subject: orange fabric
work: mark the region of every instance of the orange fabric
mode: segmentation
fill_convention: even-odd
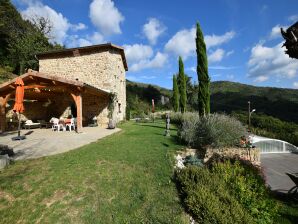
[[[67,124],[71,123],[71,119],[65,119],[64,123],[65,121],[65,124]]]
[[[23,99],[24,101],[24,83],[22,79],[21,78],[17,78],[15,84],[16,85],[17,85],[16,89],[15,98],[15,103],[13,109],[13,111],[22,113],[24,110]]]

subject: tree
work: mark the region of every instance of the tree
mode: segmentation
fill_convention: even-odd
[[[179,91],[177,81],[176,75],[173,75],[173,101],[174,111],[177,112],[178,112],[179,108]]]
[[[52,26],[50,21],[42,17],[31,18],[30,20],[24,20],[14,6],[9,0],[0,0],[0,19],[1,17],[0,26],[0,67],[5,68],[10,67],[14,73],[22,74],[26,68],[38,69],[38,62],[34,55],[38,52],[42,52],[62,48],[60,45],[49,43],[50,36],[49,36]]]
[[[198,22],[197,21],[196,28],[196,41],[197,63],[197,73],[199,82],[198,103],[199,114],[204,116],[205,115],[210,113],[210,79],[208,73],[208,63],[206,51],[206,46],[201,28]]]
[[[281,33],[284,39],[285,39],[285,43],[282,45],[285,46],[287,50],[284,52],[289,55],[290,58],[294,58],[298,59],[298,22],[297,22],[291,26],[285,31],[281,27]]]
[[[186,92],[186,80],[184,72],[184,65],[181,56],[179,56],[179,70],[178,77],[177,79],[179,88],[180,102],[180,109],[183,114],[186,110],[187,97]]]

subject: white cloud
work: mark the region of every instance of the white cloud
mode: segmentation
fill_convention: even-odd
[[[290,16],[289,15],[288,20],[292,22],[296,22],[298,19],[298,14],[294,15]]]
[[[225,77],[227,77],[227,79],[232,80],[234,80],[235,76],[233,74],[229,74]]]
[[[230,56],[230,55],[234,54],[234,50],[230,50],[232,51],[228,51],[226,54],[226,56]]]
[[[90,36],[87,36],[87,40],[88,38],[89,40],[92,44],[101,44],[104,42],[104,38],[103,35],[99,34],[101,33],[95,32]]]
[[[135,76],[131,75],[126,75],[126,79],[132,81],[139,81],[139,78]]]
[[[35,17],[43,17],[49,19],[52,24],[52,29],[50,35],[52,38],[53,36],[53,41],[58,43],[62,45],[67,35],[67,32],[71,25],[68,21],[66,17],[63,16],[63,14],[57,12],[48,6],[44,5],[40,2],[36,1],[28,2],[29,5],[25,10],[21,11],[21,15],[26,19],[33,20],[37,18]]]
[[[153,55],[153,51],[151,47],[147,45],[137,44],[133,44],[135,45],[124,45],[125,53],[127,59],[130,64],[134,63],[151,58]]]
[[[195,38],[196,32],[195,28],[191,28],[193,29],[185,29],[178,32],[166,43],[165,48],[166,51],[169,52],[176,53],[174,54],[179,55],[186,59],[186,58],[195,53],[196,46],[195,45]]]
[[[228,70],[235,69],[238,67],[232,66],[209,66],[209,69],[218,70]]]
[[[293,85],[294,88],[298,89],[298,82],[294,82]]]
[[[36,18],[43,17],[49,20],[51,24],[50,24],[52,27],[51,31],[49,35],[50,39],[51,42],[55,42],[60,44],[64,44],[68,35],[67,32],[71,29],[74,31],[82,30],[87,28],[85,24],[81,23],[75,24],[71,24],[66,17],[63,16],[63,14],[56,11],[50,7],[46,5],[45,5],[39,0],[21,0],[21,1],[26,7],[21,13],[22,17],[31,21],[34,21]]]
[[[223,49],[217,49],[217,50],[213,52],[209,55],[208,56],[208,60],[210,63],[217,62],[221,61],[223,59],[225,52]]]
[[[277,25],[273,27],[270,34],[270,38],[273,39],[277,38],[277,37],[281,36],[280,27],[280,25]]]
[[[120,23],[124,21],[124,18],[117,8],[115,6],[113,1],[109,0],[93,0],[91,4],[90,5],[90,11],[89,15],[91,20],[95,27],[96,27],[105,35],[116,34],[121,34]]]
[[[194,67],[190,67],[186,69],[189,71],[196,72],[196,67],[192,66]]]
[[[166,28],[158,19],[154,18],[150,18],[148,21],[148,23],[144,24],[143,28],[143,32],[147,38],[149,40],[150,44],[155,45],[158,38],[166,29]]]
[[[147,76],[145,75],[141,76],[127,75],[126,78],[131,81],[135,81],[139,82],[143,80],[151,80],[157,78],[156,76]]]
[[[87,35],[83,37],[79,37],[78,35],[72,35],[68,37],[67,46],[68,47],[74,48],[75,47],[79,47],[88,46],[96,44],[100,44],[104,42],[104,38],[100,33],[96,32],[95,32],[91,35]]]
[[[136,63],[131,66],[130,67],[130,71],[134,72],[137,71],[150,68],[159,68],[163,67],[166,63],[168,58],[167,54],[162,54],[164,53],[157,52],[157,53],[154,58],[150,59],[145,59],[140,61]]]
[[[211,35],[208,35],[204,37],[207,48],[211,48],[212,47],[221,45],[228,42],[232,39],[234,38],[235,34],[234,30],[229,32],[227,32],[223,35],[217,36],[219,35],[214,35],[214,34],[210,36]]]
[[[255,82],[263,82],[268,80],[270,78],[267,76],[259,76],[255,78],[254,81]]]
[[[196,31],[195,27],[190,29],[185,29],[178,32],[166,43],[165,47],[165,51],[174,53],[174,54],[182,56],[185,60],[188,56],[195,55],[196,46],[195,41],[196,35]],[[217,46],[221,45],[230,41],[235,36],[235,32],[233,30],[222,35],[207,35],[204,37],[207,49]]]
[[[74,31],[77,31],[87,29],[87,26],[86,25],[82,23],[77,23],[79,24],[75,24],[71,25],[71,29]]]
[[[150,79],[155,79],[157,77],[155,76],[142,76],[139,78],[143,79],[152,80]]]
[[[271,31],[269,38],[271,39],[282,38],[281,32],[280,28],[283,28],[285,31],[287,28],[287,26],[283,26],[278,24],[279,25],[274,26]]]
[[[282,48],[282,43],[277,44],[276,46],[270,47],[263,46],[263,43],[260,43],[252,48],[250,58],[248,64],[248,70],[249,68],[248,77],[258,78],[256,77],[267,77],[272,76],[284,78],[292,78],[298,76],[298,61],[294,59],[289,58],[284,52],[285,48]],[[265,78],[260,78],[261,80]]]

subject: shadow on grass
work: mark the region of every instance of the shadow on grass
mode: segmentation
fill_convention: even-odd
[[[137,123],[135,124],[140,126],[147,127],[151,127],[165,130],[166,128],[164,124],[164,127],[156,125],[153,124],[155,123]],[[172,128],[168,129],[171,131],[175,131],[178,129]],[[163,123],[158,123],[161,124]]]
[[[272,195],[275,199],[283,204],[283,205],[279,211],[280,217],[277,218],[276,223],[291,223],[295,224],[298,223],[298,201],[292,197],[292,196],[287,193],[282,192],[278,191],[271,191]]]

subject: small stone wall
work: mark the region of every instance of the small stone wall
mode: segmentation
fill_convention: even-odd
[[[206,162],[215,154],[217,154],[224,157],[234,158],[236,157],[241,159],[250,161],[252,164],[256,165],[260,165],[260,150],[256,148],[232,148],[214,149],[208,148],[206,151],[204,158],[204,162]]]

